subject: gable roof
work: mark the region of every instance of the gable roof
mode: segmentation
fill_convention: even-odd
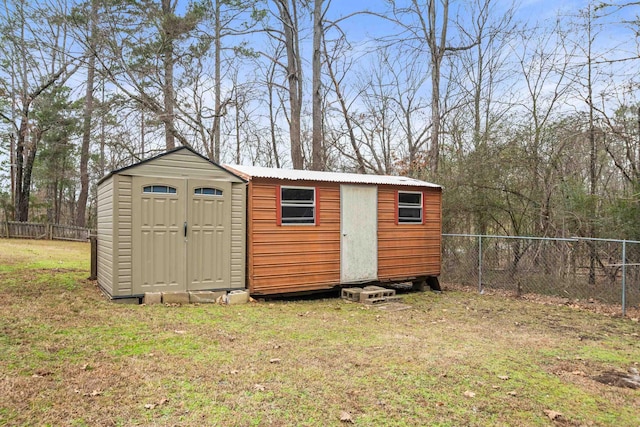
[[[97,184],[100,184],[113,175],[123,172],[141,165],[155,160],[162,157],[178,152],[182,150],[186,150],[212,165],[217,167],[226,172],[247,183],[247,179],[243,177],[231,170],[213,161],[202,155],[189,146],[180,146],[157,155],[132,164],[112,171],[99,180]]]
[[[374,175],[302,170],[297,170],[270,168],[255,166],[233,165],[222,165],[229,170],[235,172],[249,180],[253,178],[265,178],[295,181],[312,181],[342,183],[357,184],[392,185],[399,185],[419,187],[442,188],[439,185],[403,176]]]

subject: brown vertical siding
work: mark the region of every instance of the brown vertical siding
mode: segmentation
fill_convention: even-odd
[[[289,185],[287,182],[255,178],[249,184],[248,210],[249,214],[248,227],[248,286],[252,294],[271,294],[331,288],[340,282],[340,184],[326,183],[303,183],[295,182],[290,185],[316,187],[317,191],[316,206],[321,205],[321,212],[316,207],[316,215],[320,215],[319,225],[277,225],[277,190],[279,185]]]
[[[392,186],[378,186],[378,276],[381,281],[401,280],[412,277],[434,275],[440,274],[441,249],[441,190],[437,188],[428,188],[420,189],[413,187],[404,188]],[[397,194],[398,189],[402,191],[422,191],[424,199],[424,224],[396,224]]]

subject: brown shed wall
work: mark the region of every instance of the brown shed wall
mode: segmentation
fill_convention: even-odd
[[[440,275],[441,250],[441,188],[424,188],[388,186],[378,186],[378,277],[380,281],[396,281],[414,277]],[[396,224],[396,194],[398,190],[403,191],[422,191],[424,199],[424,224]]]
[[[262,294],[288,293],[331,288],[340,282],[340,184],[306,182],[302,184],[254,178],[249,182],[248,209],[248,264],[247,285],[251,293]],[[293,185],[316,186],[319,204],[319,225],[277,225],[277,192],[280,185]]]
[[[324,182],[295,182],[253,177],[248,185],[247,254],[247,286],[252,294],[273,294],[328,289],[340,284],[340,184]],[[423,276],[440,275],[441,217],[441,189],[378,185],[378,277],[380,281],[399,281]],[[277,192],[280,185],[314,186],[317,190],[319,225],[277,225]],[[423,191],[425,224],[396,224],[396,194],[397,190],[412,191]]]

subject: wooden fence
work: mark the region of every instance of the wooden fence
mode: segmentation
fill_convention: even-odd
[[[95,234],[93,230],[86,228],[71,226],[51,224],[24,222],[0,222],[0,237],[11,238],[39,239],[54,240],[87,241],[91,235]]]

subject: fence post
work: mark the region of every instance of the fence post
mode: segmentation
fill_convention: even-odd
[[[478,237],[478,291],[482,293],[482,237],[480,234]]]
[[[90,242],[91,254],[90,275],[89,280],[97,280],[97,247],[98,243],[97,236],[91,235],[89,238]]]
[[[626,240],[623,240],[622,243],[622,298],[621,302],[622,306],[622,316],[625,317],[626,315]]]

